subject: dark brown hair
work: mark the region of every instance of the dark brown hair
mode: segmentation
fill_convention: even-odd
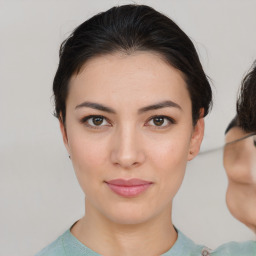
[[[53,87],[55,103],[55,116],[59,118],[62,117],[62,121],[65,125],[66,105],[66,100],[68,93],[69,82],[72,75],[79,72],[82,66],[90,59],[97,56],[118,52],[122,52],[126,54],[130,54],[137,51],[149,51],[158,53],[168,63],[182,72],[185,79],[192,103],[192,113],[193,123],[195,124],[199,117],[201,108],[204,108],[204,116],[206,116],[212,104],[212,93],[210,85],[201,65],[200,61],[195,48],[192,42],[189,38],[171,19],[148,6],[142,5],[125,5],[114,7],[104,12],[98,14],[89,19],[76,28],[66,41],[62,43],[59,54],[60,59],[58,69],[54,78]]]
[[[255,132],[256,130],[256,62],[254,62],[254,63],[248,74],[245,77],[242,82],[242,84],[237,102],[237,115],[239,126],[246,132]]]

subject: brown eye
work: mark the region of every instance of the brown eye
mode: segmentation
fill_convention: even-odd
[[[155,117],[154,119],[153,117],[153,121],[154,125],[158,126],[162,126],[164,124],[165,118],[163,117]]]
[[[96,126],[98,126],[102,124],[104,119],[103,117],[93,117],[92,119],[92,123]]]
[[[107,119],[103,116],[98,115],[92,116],[94,115],[89,115],[91,116],[84,117],[81,121],[82,124],[84,124],[89,127],[94,128],[100,128],[104,126],[109,126],[111,125]]]
[[[176,123],[175,120],[174,120],[170,117],[166,116],[162,116],[158,115],[160,116],[155,116],[151,117],[149,121],[148,121],[146,125],[149,126],[157,128],[166,128],[170,126],[171,125]]]

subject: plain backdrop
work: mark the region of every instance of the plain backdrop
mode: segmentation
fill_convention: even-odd
[[[75,27],[93,15],[116,5],[131,3],[131,1],[103,0],[0,0],[0,208],[0,256],[18,256],[33,255],[61,234],[84,214],[84,196],[79,186],[62,142],[57,120],[53,117],[52,90],[52,82],[58,63],[58,51],[60,44],[71,32]],[[214,108],[206,120],[205,138],[202,147],[203,152],[222,146],[224,139],[224,130],[235,113],[235,102],[238,89],[242,78],[256,57],[256,0],[167,0],[147,1],[134,1],[134,2],[148,4],[172,18],[190,37],[195,44],[206,72],[212,80],[214,96]],[[183,184],[174,201],[173,219],[176,226],[196,242],[205,244],[212,248],[231,240],[241,241],[255,238],[253,233],[231,216],[225,205],[225,193],[227,181],[222,164],[222,149],[202,154],[188,164],[187,173]]]

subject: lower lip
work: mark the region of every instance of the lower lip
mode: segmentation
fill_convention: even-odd
[[[132,186],[120,186],[107,183],[107,184],[112,191],[117,194],[124,197],[134,197],[139,195],[149,188],[152,184],[152,183],[145,184]]]

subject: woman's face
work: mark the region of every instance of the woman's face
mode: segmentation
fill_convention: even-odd
[[[203,135],[204,123],[201,117],[196,126],[192,126],[192,115],[191,100],[181,73],[165,62],[157,55],[152,53],[138,52],[130,55],[123,55],[118,53],[96,57],[87,62],[79,74],[73,76],[70,83],[70,88],[66,104],[66,129],[61,125],[65,145],[70,155],[78,181],[86,196],[86,208],[115,223],[132,224],[141,223],[166,213],[170,215],[172,200],[180,186],[184,175],[187,161],[192,159],[198,152]]]

